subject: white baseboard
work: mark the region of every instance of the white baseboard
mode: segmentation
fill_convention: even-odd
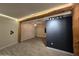
[[[74,54],[69,52],[57,49],[49,47],[46,48],[56,51],[63,53],[68,54],[73,56]]]
[[[1,50],[10,46],[17,44],[19,42],[15,41],[17,42],[12,42],[9,44],[2,47],[0,47],[0,51]]]

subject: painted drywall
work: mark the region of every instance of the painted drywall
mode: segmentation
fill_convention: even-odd
[[[34,25],[26,22],[22,22],[24,23],[21,23],[21,41],[27,40],[35,37],[35,30]]]
[[[14,20],[4,17],[0,16],[0,49],[2,49],[6,47],[10,46],[17,43],[18,39],[18,22]],[[10,31],[14,31],[15,32],[11,35],[10,36]]]
[[[45,38],[46,37],[45,28],[45,24],[43,23],[39,24],[38,24],[36,28],[37,37],[41,37]]]

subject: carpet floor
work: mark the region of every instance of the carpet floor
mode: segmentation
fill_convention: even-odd
[[[12,46],[5,48],[1,50],[0,51],[0,55],[3,56],[73,56],[70,54],[58,51],[52,49],[52,50],[47,48],[43,43],[41,40],[42,39],[37,38],[35,39],[31,39],[21,42],[23,43],[18,43]]]

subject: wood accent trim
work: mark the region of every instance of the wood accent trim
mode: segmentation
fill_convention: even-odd
[[[19,21],[18,32],[18,43],[22,42],[21,41],[21,23]]]
[[[74,6],[73,13],[73,45],[74,51],[73,51],[75,55],[79,55],[79,4],[77,4]]]
[[[56,14],[61,13],[68,11],[71,11],[73,8],[74,4],[70,5],[72,6],[69,6],[55,10],[53,10],[50,12],[43,14],[32,17],[25,19],[19,22],[23,22],[31,20],[38,19],[49,16]]]

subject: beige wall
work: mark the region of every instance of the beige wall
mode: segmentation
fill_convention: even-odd
[[[44,32],[45,28],[45,24],[43,23],[37,25],[37,31],[36,29],[37,33],[37,37],[46,37],[45,30]]]
[[[33,38],[35,37],[35,34],[34,25],[26,22],[23,22],[21,25],[21,41]]]
[[[3,17],[0,16],[0,49],[2,49],[6,47],[10,46],[17,43],[18,37],[18,22],[17,22],[14,20]],[[14,34],[10,35],[10,31],[13,30],[14,32]]]

